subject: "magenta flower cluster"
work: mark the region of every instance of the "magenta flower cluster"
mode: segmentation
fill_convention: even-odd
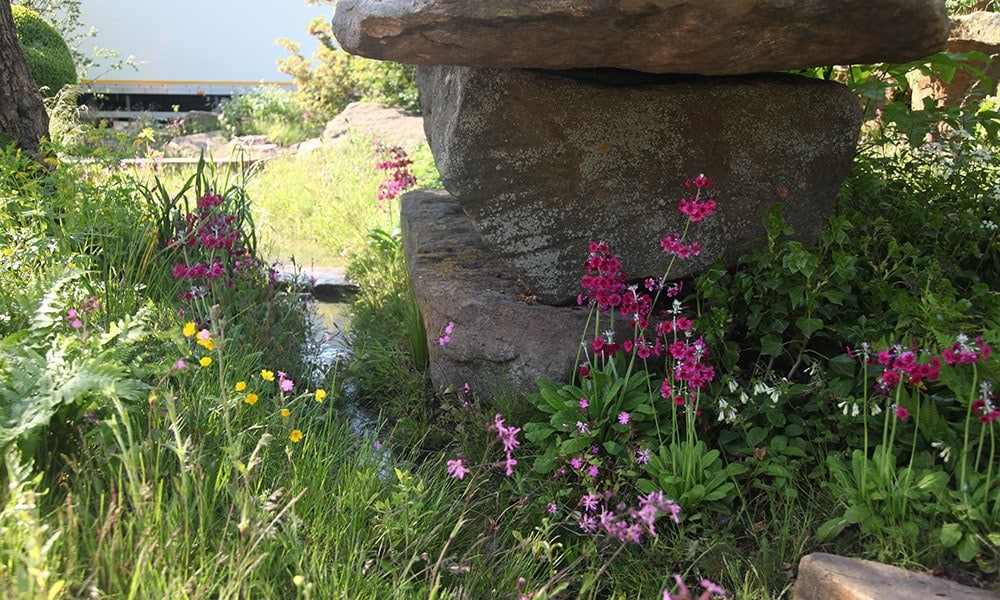
[[[205,260],[187,260],[174,266],[171,273],[174,278],[189,283],[189,287],[178,293],[179,300],[189,301],[205,296],[216,282],[222,281],[226,287],[234,286],[233,276],[239,273],[251,273],[261,265],[252,257],[244,242],[243,232],[238,228],[237,216],[224,209],[224,196],[208,193],[198,199],[195,211],[184,216],[185,228],[168,246],[172,249],[182,251],[186,257],[190,254],[207,257]]]
[[[242,233],[236,226],[236,216],[223,210],[224,196],[209,193],[198,199],[196,211],[185,215],[186,229],[182,237],[178,242],[190,248],[197,246],[201,246],[205,248],[225,250],[231,253],[238,254],[245,253],[240,244]]]
[[[401,194],[417,184],[415,176],[410,172],[409,167],[413,162],[402,148],[395,146],[382,150],[389,155],[387,159],[376,163],[376,170],[389,171],[389,178],[378,185],[378,199],[380,203],[394,200]]]
[[[915,352],[911,350],[904,350],[898,347],[882,350],[877,355],[876,362],[884,368],[876,385],[876,392],[886,395],[902,381],[914,386],[919,386],[924,382],[936,382],[940,376],[941,360],[935,356],[929,358],[927,362],[920,362]]]
[[[938,381],[941,372],[942,360],[949,365],[972,364],[989,358],[992,348],[978,336],[973,343],[966,335],[959,335],[956,342],[950,347],[943,350],[940,357],[918,352],[914,349],[908,349],[897,345],[874,353],[866,343],[862,348],[862,357],[870,365],[877,364],[883,368],[875,385],[875,391],[886,396],[901,383],[920,388],[925,383]],[[859,357],[852,349],[848,348],[848,354],[854,358]]]
[[[87,326],[88,320],[88,315],[92,313],[100,308],[100,300],[95,296],[91,296],[82,302],[78,309],[70,309],[66,311],[66,318],[72,328],[79,331],[82,339],[86,339],[88,336]]]
[[[89,313],[96,311],[100,306],[100,300],[95,296],[91,296],[84,301],[78,309],[71,309],[66,312],[66,317],[69,322],[71,327],[75,329],[83,328],[85,316]]]
[[[955,343],[949,348],[942,351],[942,356],[947,364],[951,365],[960,364],[971,364],[986,360],[991,356],[991,347],[983,341],[981,336],[977,336],[974,342],[970,342],[967,336],[963,335],[959,335]]]
[[[679,523],[680,506],[672,500],[667,499],[662,491],[655,491],[644,497],[638,497],[638,506],[632,507],[620,503],[612,510],[608,510],[605,502],[611,498],[603,498],[593,493],[588,493],[581,498],[580,503],[583,512],[578,523],[583,532],[592,533],[603,532],[623,542],[639,544],[644,536],[657,537],[655,522],[661,515],[668,515],[674,523]]]

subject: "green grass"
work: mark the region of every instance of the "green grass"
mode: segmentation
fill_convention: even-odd
[[[217,176],[246,180],[247,192],[253,200],[253,213],[262,252],[268,261],[289,265],[330,267],[346,265],[351,254],[365,246],[368,231],[377,227],[391,232],[397,225],[394,206],[380,206],[377,197],[378,186],[386,176],[374,167],[380,158],[369,138],[355,133],[347,140],[324,145],[309,154],[284,156],[254,165],[245,172],[240,172],[238,167],[229,175],[225,167],[219,167]],[[170,192],[177,191],[194,172],[194,166],[160,166],[157,171],[139,168],[134,175],[145,183],[158,174]],[[440,186],[428,147],[421,146],[406,149],[414,161],[414,171],[422,188]]]
[[[394,216],[397,206],[381,206],[377,199],[377,187],[387,176],[374,168],[380,158],[369,138],[355,134],[348,141],[325,145],[318,150],[304,156],[283,157],[267,163],[258,175],[251,180],[249,189],[255,200],[256,220],[264,224],[260,231],[263,244],[272,259],[287,263],[293,259],[300,265],[344,265],[350,254],[361,249],[366,242],[367,232],[377,227],[392,231],[398,224]],[[430,152],[426,146],[409,149],[410,155],[421,169],[416,172],[422,186],[435,185],[436,173],[430,164]]]

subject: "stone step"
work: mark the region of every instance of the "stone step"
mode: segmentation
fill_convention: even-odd
[[[814,553],[805,556],[800,560],[798,577],[791,595],[792,600],[921,600],[938,599],[961,600],[1000,600],[1000,592],[964,586],[952,581],[876,562],[823,553]]]

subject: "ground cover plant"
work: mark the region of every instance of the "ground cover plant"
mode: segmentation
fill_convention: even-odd
[[[730,271],[717,268],[687,281],[670,280],[671,263],[698,252],[699,226],[725,205],[726,190],[706,174],[667,174],[667,187],[689,224],[649,243],[663,252],[663,273],[634,279],[600,239],[580,251],[581,299],[594,313],[587,331],[565,334],[584,341],[579,367],[568,381],[543,382],[528,399],[482,394],[476,384],[434,391],[425,377],[427,343],[448,345],[466,323],[426,332],[407,282],[398,229],[398,195],[429,180],[419,154],[362,140],[314,156],[316,163],[270,165],[252,179],[202,163],[194,172],[169,177],[120,168],[117,161],[37,163],[8,147],[0,155],[0,445],[5,457],[0,512],[0,595],[12,598],[142,597],[227,598],[775,598],[787,596],[800,556],[819,549],[936,572],[973,585],[995,586],[1000,565],[1000,487],[997,463],[998,374],[1000,166],[983,110],[926,139],[905,138],[894,119],[874,120],[822,240],[811,248],[795,243],[777,210],[767,216],[765,244]],[[302,360],[309,308],[299,290],[278,285],[261,244],[269,227],[272,244],[294,238],[350,254],[350,273],[357,283],[349,364],[318,372]],[[337,187],[340,222],[291,214],[320,202],[279,186],[323,171],[326,188]],[[350,417],[359,405],[382,414],[374,428],[352,428]],[[363,205],[364,221],[348,220]]]

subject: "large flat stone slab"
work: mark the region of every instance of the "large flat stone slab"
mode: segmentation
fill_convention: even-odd
[[[862,114],[854,93],[840,84],[790,75],[760,75],[737,77],[671,77],[616,71],[538,71],[438,66],[417,68],[425,128],[443,184],[459,201],[492,251],[509,263],[517,275],[540,300],[554,304],[570,302],[580,292],[579,278],[589,241],[604,240],[615,246],[627,273],[639,277],[661,275],[668,261],[658,245],[661,238],[684,229],[686,218],[676,210],[678,201],[686,194],[685,179],[702,173],[717,181],[716,215],[692,226],[690,236],[701,243],[702,255],[678,262],[670,275],[675,278],[699,272],[720,259],[730,265],[762,240],[764,213],[777,202],[801,242],[816,240],[833,208],[835,197],[852,164]]]
[[[588,312],[578,307],[561,308],[544,305],[534,301],[506,266],[485,247],[459,205],[446,191],[422,191],[409,192],[401,198],[401,228],[408,271],[428,334],[431,379],[437,389],[468,383],[480,393],[487,392],[524,394],[537,391],[536,380],[540,377],[557,380],[567,379],[573,369]],[[435,343],[448,322],[456,323],[449,342],[443,346]]]
[[[333,21],[334,35],[347,52],[379,59],[423,65],[439,64],[490,67],[555,69],[610,67],[658,73],[696,73],[706,75],[727,75],[798,69],[824,65],[911,61],[942,50],[947,39],[948,19],[944,0],[642,0],[395,0],[338,0]]]
[[[798,576],[791,596],[792,600],[918,600],[939,599],[960,600],[1000,600],[1000,593],[961,585],[951,581],[875,562],[822,553],[814,553],[803,557],[800,562]]]

